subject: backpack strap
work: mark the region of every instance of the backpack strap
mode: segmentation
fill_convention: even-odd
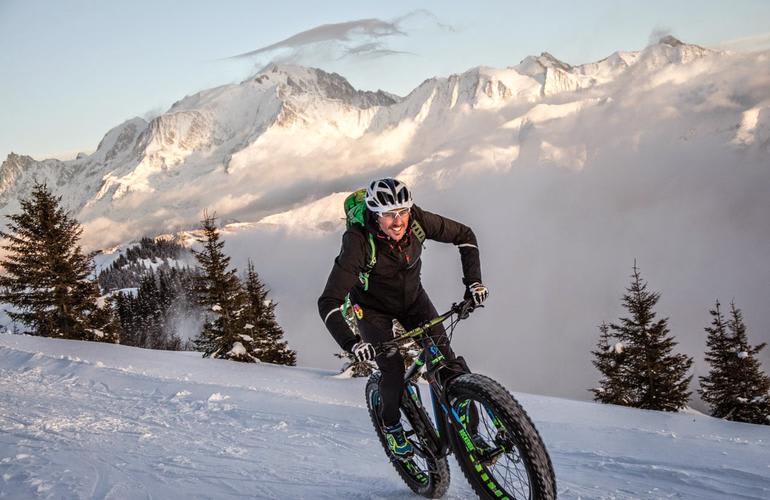
[[[412,234],[418,241],[422,245],[426,239],[426,235],[422,227],[416,219],[413,217],[410,225],[410,229]]]
[[[375,266],[377,261],[376,254],[376,246],[374,237],[371,233],[367,232],[367,239],[369,246],[369,259],[363,271],[359,273],[359,281],[364,285],[364,291],[367,291],[369,286],[369,275]],[[416,219],[412,219],[410,226],[411,233],[422,246],[426,238],[426,235],[422,227]]]
[[[376,247],[374,237],[371,233],[367,233],[367,241],[368,241],[370,250],[369,255],[369,260],[366,265],[364,271],[359,273],[359,280],[363,285],[366,292],[368,289],[369,283],[368,279],[370,273],[376,264]]]

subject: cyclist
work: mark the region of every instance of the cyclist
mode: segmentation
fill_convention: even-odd
[[[343,234],[341,251],[335,260],[324,290],[318,301],[319,312],[332,336],[340,346],[361,361],[374,360],[382,373],[379,390],[381,397],[381,416],[389,447],[397,457],[406,459],[414,453],[401,425],[399,405],[404,386],[404,360],[396,348],[375,355],[375,346],[393,338],[392,320],[397,319],[408,331],[437,316],[437,311],[422,286],[420,275],[423,238],[452,244],[459,248],[466,295],[478,305],[488,297],[488,290],[482,283],[478,245],[473,231],[465,225],[422,209],[413,203],[412,195],[404,183],[391,177],[370,182],[365,197],[364,226],[352,225]],[[444,326],[436,325],[429,334],[447,360],[457,360],[448,343]],[[352,303],[357,304],[359,337],[350,330],[342,314],[342,306],[348,293]],[[371,269],[367,269],[372,250],[370,241],[375,247],[376,262]],[[463,361],[459,360],[461,370],[468,371]],[[369,274],[365,280],[360,277],[366,270]]]

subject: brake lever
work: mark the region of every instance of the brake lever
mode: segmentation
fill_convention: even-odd
[[[475,307],[472,301],[468,300],[470,301],[465,301],[458,306],[458,312],[457,310],[458,319],[461,320],[467,319],[473,311]]]

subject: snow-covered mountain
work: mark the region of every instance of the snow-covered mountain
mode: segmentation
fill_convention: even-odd
[[[27,194],[33,180],[47,181],[90,229],[85,234],[100,234],[89,243],[99,247],[150,232],[170,231],[196,224],[203,208],[216,209],[220,217],[252,221],[284,211],[300,202],[321,198],[337,187],[348,187],[376,172],[395,173],[446,154],[447,146],[458,142],[476,152],[481,165],[509,165],[519,157],[522,130],[534,123],[561,119],[643,87],[647,79],[674,69],[688,71],[700,61],[713,71],[730,61],[721,54],[667,37],[639,52],[617,52],[599,62],[574,67],[546,53],[505,69],[478,67],[459,75],[427,80],[403,99],[387,93],[356,91],[343,77],[316,69],[273,65],[243,82],[205,90],[174,103],[168,111],[151,120],[133,118],[109,130],[94,153],[70,161],[42,160],[11,154],[0,167],[0,215],[18,210],[17,200]],[[588,152],[583,144],[564,148],[549,141],[538,161],[577,166],[584,164]],[[113,241],[105,241],[103,228],[117,222],[121,230],[111,232]]]
[[[485,281],[492,291],[487,309],[455,340],[472,365],[479,363],[517,390],[585,399],[597,376],[589,360],[602,321],[613,321],[624,312],[619,303],[635,258],[651,288],[662,292],[659,314],[668,318],[680,349],[696,359],[694,375],[705,375],[702,357],[709,308],[717,297],[724,302],[734,298],[745,314],[752,342],[770,341],[770,271],[765,250],[770,246],[770,171],[770,53],[736,54],[717,52],[667,38],[636,52],[617,52],[596,63],[572,65],[545,53],[504,69],[477,67],[460,74],[426,80],[405,97],[355,90],[340,76],[302,67],[274,66],[240,83],[206,90],[184,98],[154,120],[132,119],[108,132],[95,153],[65,162],[10,155],[0,168],[0,215],[14,212],[35,178],[47,182],[85,225],[84,243],[95,249],[141,237],[195,227],[204,209],[217,213],[224,226],[225,249],[241,271],[251,258],[279,304],[277,314],[301,365],[329,367],[338,362],[331,354],[336,349],[318,317],[315,304],[339,245],[343,196],[375,176],[395,175],[410,183],[419,205],[471,225],[480,240]],[[457,254],[451,248],[431,243],[424,254],[423,281],[439,310],[462,295]],[[761,357],[770,369],[770,355],[766,349]]]
[[[340,379],[329,371],[268,365],[252,365],[202,358],[196,353],[153,351],[114,345],[0,334],[0,496],[11,498],[125,499],[144,498],[182,499],[199,498],[291,498],[336,499],[407,498],[413,496],[390,465],[371,427],[363,396],[364,379]],[[539,428],[554,463],[559,499],[635,499],[682,498],[705,500],[734,498],[763,499],[770,497],[770,480],[767,473],[770,451],[766,427],[722,421],[696,413],[670,414],[521,394],[516,394]],[[451,486],[445,499],[465,499],[475,497],[451,456]]]

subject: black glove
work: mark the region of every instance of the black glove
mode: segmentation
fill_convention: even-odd
[[[489,292],[486,286],[479,282],[475,282],[468,286],[465,297],[473,299],[474,305],[478,306],[485,301],[489,294]]]
[[[371,343],[360,341],[352,347],[351,351],[357,360],[361,362],[370,361],[374,359],[376,355],[375,349]]]

